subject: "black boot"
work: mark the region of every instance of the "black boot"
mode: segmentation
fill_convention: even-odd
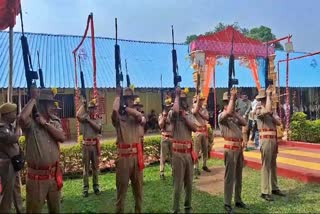
[[[228,214],[233,214],[234,213],[232,207],[230,205],[226,205],[225,203],[224,208],[227,213]]]
[[[279,196],[284,197],[287,195],[282,192],[280,191],[282,190],[272,190],[272,194],[275,195]]]
[[[267,201],[274,201],[273,197],[271,195],[267,194],[261,194],[261,198],[265,199]]]
[[[86,198],[89,196],[88,191],[83,191],[83,197]]]
[[[203,171],[207,172],[211,172],[211,170],[206,166],[204,166],[202,167]]]

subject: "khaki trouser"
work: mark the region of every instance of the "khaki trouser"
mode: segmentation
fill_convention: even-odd
[[[245,144],[246,146],[249,140],[249,132],[248,134],[249,128],[248,121],[246,118],[246,125],[242,127],[242,133],[243,141]]]
[[[194,144],[195,152],[197,153],[198,157],[201,157],[202,155],[203,163],[203,167],[207,165],[208,155],[208,138],[205,133],[196,133],[194,137]],[[195,167],[198,169],[199,169],[199,161],[198,161]]]
[[[16,172],[16,178],[14,187],[13,198],[14,207],[15,207],[17,213],[23,213],[23,204],[21,194],[21,183],[20,172]]]
[[[167,156],[169,159],[171,165],[172,163],[172,141],[168,139],[163,138],[161,139],[161,143],[160,160],[160,173],[164,174],[165,163]]]
[[[83,154],[83,166],[84,164],[83,171],[83,191],[88,191],[89,189],[89,178],[90,162],[91,164],[92,173],[93,179],[93,188],[94,190],[98,188],[99,188],[98,178],[99,168],[99,158],[96,145],[83,145],[83,150],[82,148]]]
[[[10,159],[0,159],[0,174],[2,186],[2,193],[0,196],[0,213],[7,213],[11,212],[12,201],[13,197],[13,193],[15,181],[15,175],[16,175],[12,165]]]
[[[185,212],[188,213],[192,211],[191,201],[192,199],[192,192],[193,170],[193,161],[191,155],[192,154],[186,154],[174,152],[173,153],[172,163],[173,169],[174,190],[173,197],[173,209],[174,213],[178,213],[180,209],[179,210],[180,198],[181,192],[184,186],[185,194],[185,199],[184,204]]]
[[[54,177],[53,179],[43,180],[35,180],[27,179],[26,186],[26,205],[27,213],[40,213],[42,212],[42,208],[45,202],[46,199],[49,213],[60,213],[60,192],[58,189],[57,184]]]
[[[116,213],[124,213],[125,200],[128,188],[129,180],[130,178],[133,193],[135,201],[135,213],[141,213],[142,211],[143,186],[143,171],[138,169],[138,160],[136,156],[130,157],[119,157],[116,161],[116,184],[117,192],[116,209]]]
[[[242,201],[241,197],[242,185],[242,181],[243,159],[243,153],[241,149],[235,150],[225,149],[224,154],[225,171],[224,182],[224,203],[227,205],[231,206],[231,205],[233,190],[233,188],[235,192],[234,199],[235,203],[240,202]]]
[[[276,163],[277,153],[277,143],[275,139],[260,139],[261,143],[261,149],[260,147],[262,163],[261,174],[261,193],[264,194],[271,194],[273,189],[274,190],[279,190],[277,183],[277,167]]]

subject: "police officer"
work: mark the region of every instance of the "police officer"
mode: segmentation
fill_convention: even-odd
[[[172,157],[173,177],[174,183],[173,206],[173,213],[179,213],[180,197],[183,186],[185,190],[185,198],[184,205],[185,213],[192,213],[192,207],[191,205],[192,195],[193,165],[197,160],[196,154],[193,150],[192,137],[192,132],[197,131],[197,125],[196,120],[192,114],[188,107],[187,98],[187,90],[181,91],[181,88],[176,88],[176,95],[174,103],[173,108],[169,113],[169,119],[173,126],[173,140],[172,149],[173,153]]]
[[[98,179],[99,167],[100,145],[99,138],[98,140],[98,135],[101,134],[102,128],[101,120],[97,117],[96,113],[97,107],[96,102],[94,99],[89,102],[88,109],[85,108],[85,105],[82,105],[79,109],[77,113],[77,118],[81,125],[81,132],[83,136],[83,143],[82,147],[83,155],[83,165],[84,163],[83,172],[83,197],[88,197],[89,193],[88,194],[89,186],[89,174],[90,162],[91,166],[93,178],[93,189],[95,194],[98,195],[100,194],[99,183]]]
[[[0,213],[7,213],[11,212],[12,201],[14,192],[14,187],[16,182],[17,170],[16,166],[14,166],[14,160],[20,155],[20,151],[18,143],[18,126],[15,132],[12,124],[16,121],[17,108],[16,104],[10,103],[5,103],[0,106],[0,112],[1,116],[0,123],[0,186]]]
[[[202,156],[203,160],[203,164],[202,169],[207,172],[211,172],[211,170],[207,167],[208,151],[208,131],[207,124],[209,120],[209,115],[207,110],[204,106],[205,97],[201,94],[199,95],[194,97],[195,101],[192,111],[193,114],[200,125],[194,135],[194,139],[195,151],[197,153],[198,157]],[[200,175],[199,164],[199,162],[195,164],[195,171],[196,175]]]
[[[276,172],[277,170],[276,161],[278,150],[276,125],[281,125],[281,121],[279,117],[276,113],[272,111],[272,102],[271,98],[272,94],[272,90],[270,86],[266,91],[262,88],[256,98],[259,101],[261,101],[261,103],[257,105],[256,110],[257,120],[257,124],[259,132],[259,136],[261,145],[260,151],[261,151],[262,164],[261,173],[261,197],[268,201],[273,201],[272,194],[280,196],[285,196],[285,194],[280,191],[278,187],[277,180],[277,176]]]
[[[31,89],[31,98],[30,100],[23,109],[19,117],[19,121],[26,138],[26,159],[28,166],[27,170],[26,193],[26,203],[27,213],[40,213],[47,198],[48,209],[50,213],[60,213],[60,191],[62,187],[62,173],[60,168],[59,159],[60,155],[58,143],[65,141],[65,133],[63,132],[61,124],[56,120],[52,119],[55,112],[54,99],[51,90],[41,88],[40,95],[38,89]],[[37,111],[32,110],[36,107]]]
[[[224,150],[225,173],[224,182],[224,207],[227,213],[234,213],[231,205],[233,190],[235,188],[235,206],[239,208],[246,208],[246,205],[242,201],[241,197],[242,185],[243,156],[243,143],[241,127],[246,125],[246,120],[235,111],[235,101],[237,92],[236,89],[231,89],[231,96],[229,101],[228,92],[224,92],[223,96],[224,110],[219,114],[218,119],[221,134],[225,141]]]
[[[168,115],[169,111],[171,110],[173,105],[171,97],[167,97],[165,101],[165,105],[163,109],[163,111],[159,116],[159,117],[158,121],[161,132],[161,139],[160,160],[160,179],[164,179],[165,178],[164,174],[165,162],[167,157],[169,157],[170,165],[172,162],[172,135],[173,127],[169,120]]]
[[[121,88],[117,88],[117,93],[113,104],[112,121],[113,125],[116,129],[117,137],[116,141],[118,156],[116,162],[116,186],[117,190],[116,213],[124,213],[125,201],[126,195],[128,188],[129,180],[130,178],[135,202],[135,213],[142,213],[143,184],[143,170],[144,166],[143,157],[143,150],[141,140],[140,126],[144,126],[143,121],[143,115],[134,108],[134,99],[138,97],[136,96],[131,88],[124,89],[123,96],[121,98]],[[125,105],[121,106],[121,99],[123,99]]]

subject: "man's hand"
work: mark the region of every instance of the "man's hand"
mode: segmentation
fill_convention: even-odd
[[[236,88],[232,88],[230,91],[231,98],[235,99],[237,95],[237,89]]]
[[[180,87],[176,87],[175,92],[177,97],[178,95],[180,97],[181,92],[181,88]]]
[[[267,96],[271,96],[273,91],[271,86],[269,86],[266,91]]]
[[[38,88],[33,87],[30,89],[31,97],[31,98],[36,99],[39,97],[39,93],[40,93]]]
[[[122,89],[121,87],[117,87],[116,90],[116,95],[119,96],[121,95]]]
[[[43,116],[39,115],[39,116],[35,118],[36,122],[43,126],[47,123],[47,122]]]

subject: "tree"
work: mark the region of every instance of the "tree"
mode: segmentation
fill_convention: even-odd
[[[259,40],[263,42],[266,42],[277,39],[276,38],[276,37],[272,32],[270,28],[265,26],[259,26],[261,27],[256,27],[251,29],[248,34],[247,36],[254,39]],[[275,48],[279,50],[284,50],[283,46],[278,42],[276,43],[275,44]]]
[[[276,39],[275,35],[274,35],[269,27],[263,26],[253,28],[249,30],[250,29],[245,28],[241,28],[237,21],[236,22],[230,25],[225,24],[220,22],[215,26],[213,31],[209,31],[204,33],[204,35],[208,35],[221,31],[225,29],[229,26],[231,26],[235,29],[239,31],[246,36],[260,41],[265,42],[270,41]],[[194,34],[189,36],[188,36],[185,43],[188,44],[197,38],[200,35],[196,35]],[[283,46],[279,43],[279,42],[275,44],[275,48],[279,50],[284,50]]]

